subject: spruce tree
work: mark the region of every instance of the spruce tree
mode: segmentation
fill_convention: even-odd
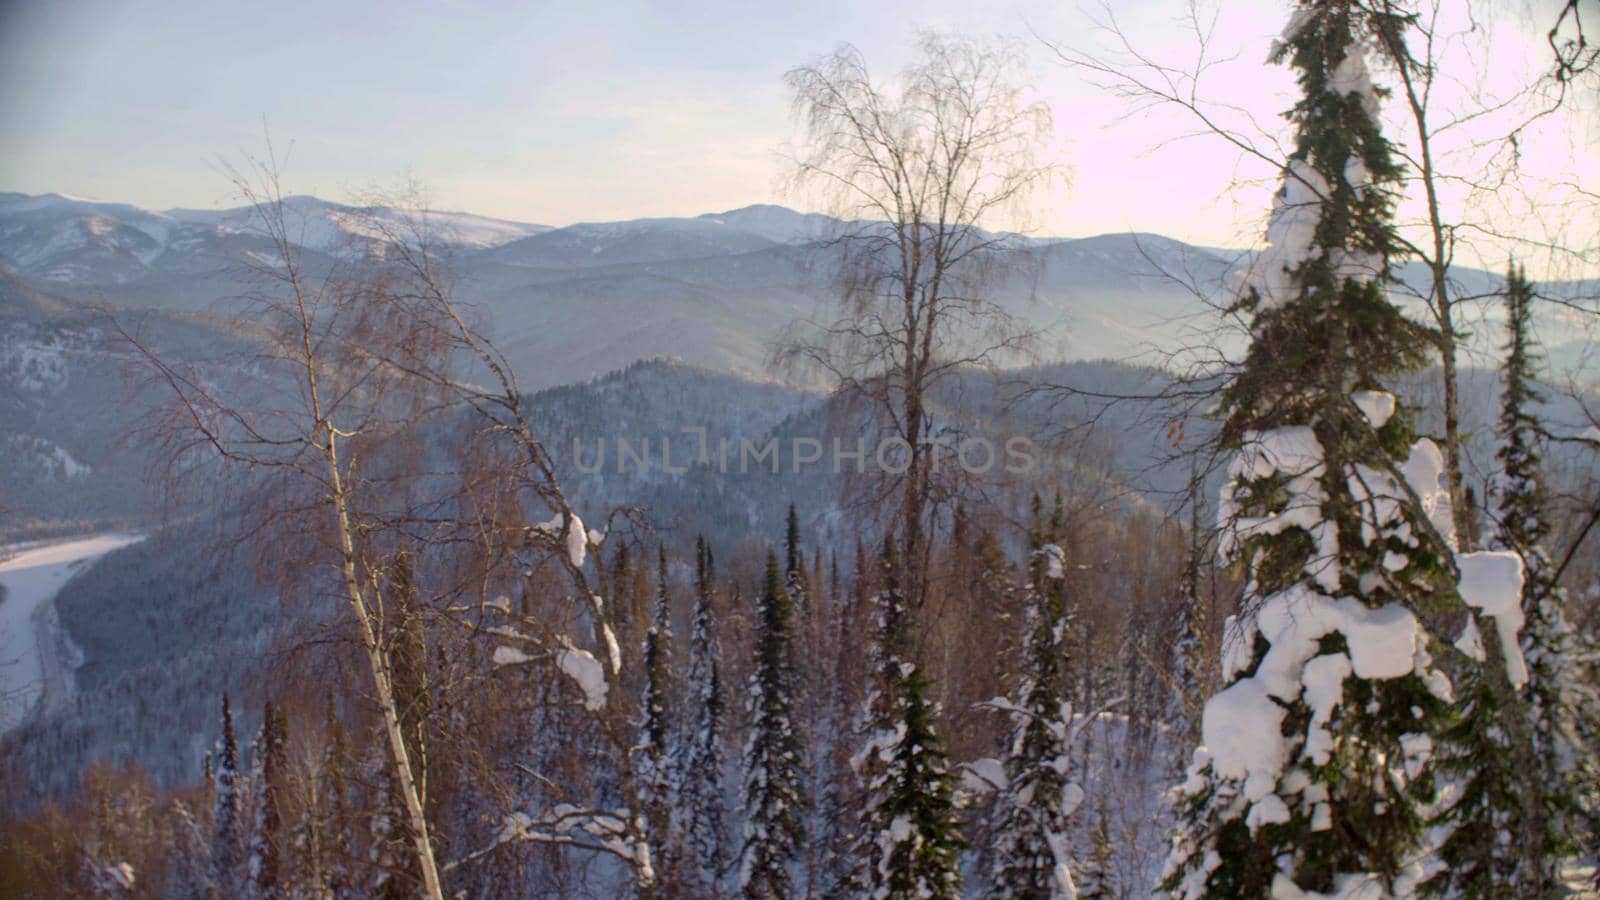
[[[1198,589],[1199,549],[1192,546],[1188,552],[1180,586],[1172,642],[1171,665],[1172,700],[1168,720],[1173,723],[1173,733],[1183,746],[1191,746],[1198,741],[1204,672],[1203,662],[1205,615]]]
[[[1455,579],[1448,496],[1439,485],[1443,457],[1430,441],[1413,441],[1404,411],[1381,388],[1386,380],[1425,361],[1433,335],[1401,315],[1385,293],[1396,244],[1390,218],[1398,166],[1376,120],[1381,94],[1371,83],[1364,58],[1375,29],[1403,26],[1349,0],[1302,0],[1272,57],[1294,66],[1303,95],[1288,115],[1298,134],[1268,229],[1269,246],[1254,261],[1237,308],[1253,317],[1251,347],[1223,395],[1221,441],[1237,453],[1220,505],[1221,553],[1244,568],[1248,583],[1223,661],[1224,689],[1208,701],[1203,717],[1204,741],[1178,794],[1181,819],[1162,888],[1177,897],[1253,897],[1362,890],[1404,895],[1416,892],[1432,842],[1425,825],[1438,788],[1430,756],[1448,738],[1450,683],[1431,661],[1446,636],[1433,632],[1441,618],[1462,609]]]
[[[802,746],[793,720],[795,687],[791,659],[791,607],[775,553],[769,550],[764,583],[756,612],[755,660],[749,684],[748,711],[752,719],[745,753],[743,802],[746,821],[740,868],[740,890],[745,897],[787,898],[793,891],[790,867],[798,857],[804,837],[805,788]]]
[[[252,895],[259,898],[276,898],[284,895],[280,881],[280,795],[287,765],[285,727],[281,712],[270,700],[264,706],[263,721],[253,747],[253,765],[251,781],[255,796],[255,820],[250,840],[248,870]]]
[[[1536,387],[1537,356],[1531,341],[1533,290],[1520,266],[1508,272],[1507,299],[1508,336],[1497,459],[1502,467],[1492,489],[1492,548],[1515,552],[1522,558],[1526,572],[1522,605],[1525,621],[1521,647],[1529,672],[1524,703],[1541,768],[1543,812],[1548,829],[1545,877],[1554,880],[1555,860],[1575,852],[1600,861],[1600,646],[1573,626],[1566,617],[1568,599],[1545,545],[1549,532],[1541,467],[1544,432],[1530,407],[1542,401]]]
[[[320,773],[320,793],[324,800],[323,817],[319,829],[323,836],[322,844],[325,862],[321,867],[327,894],[335,898],[342,898],[350,895],[354,886],[351,864],[354,846],[348,745],[342,724],[338,719],[332,691],[326,697],[325,748]]]
[[[1179,586],[1171,647],[1168,683],[1169,701],[1165,717],[1174,746],[1183,750],[1171,754],[1176,774],[1179,778],[1188,765],[1183,754],[1200,742],[1201,709],[1205,700],[1205,634],[1207,626],[1206,609],[1201,598],[1201,583],[1204,561],[1200,495],[1202,483],[1197,470],[1191,470],[1188,502],[1190,515],[1184,564]]]
[[[225,692],[222,702],[222,737],[215,764],[215,793],[211,857],[213,870],[212,881],[223,894],[237,896],[245,884],[244,857],[245,852],[242,787],[239,768],[238,747],[229,697]]]
[[[1079,895],[1073,872],[1071,817],[1083,800],[1083,790],[1074,778],[1076,767],[1071,754],[1072,708],[1067,696],[1068,626],[1059,549],[1035,528],[1028,578],[1023,588],[1025,613],[1024,672],[1013,707],[1013,731],[1003,759],[1008,785],[999,797],[989,896],[997,898],[1067,898]]]
[[[1585,689],[1577,635],[1565,619],[1563,591],[1553,582],[1553,566],[1543,546],[1548,530],[1544,515],[1544,490],[1540,473],[1542,429],[1531,407],[1540,402],[1535,383],[1536,357],[1530,343],[1532,288],[1515,264],[1508,271],[1506,295],[1508,329],[1497,457],[1500,466],[1489,496],[1489,549],[1517,553],[1526,571],[1520,605],[1525,622],[1519,647],[1529,673],[1518,704],[1508,705],[1483,671],[1468,671],[1461,693],[1457,749],[1444,763],[1459,779],[1455,800],[1440,819],[1452,831],[1440,854],[1448,865],[1429,886],[1439,894],[1489,896],[1512,892],[1533,897],[1558,891],[1561,861],[1579,852],[1594,827],[1600,783],[1592,750],[1600,717],[1592,689]],[[1520,730],[1529,735],[1531,753],[1522,754],[1509,738]],[[1506,722],[1509,716],[1522,716],[1525,722]]]
[[[858,831],[856,890],[866,896],[885,898],[955,898],[961,896],[960,853],[965,846],[953,801],[953,782],[936,728],[937,710],[913,640],[908,601],[900,589],[899,566],[892,538],[885,540],[883,558],[883,586],[876,598],[877,625],[874,652],[876,686],[868,701],[866,743],[851,762],[863,784],[864,799]]]
[[[718,669],[718,651],[713,621],[715,566],[713,556],[703,537],[696,542],[696,599],[691,618],[689,658],[685,692],[688,715],[679,733],[674,766],[679,780],[674,803],[674,832],[679,836],[683,849],[685,874],[699,893],[714,894],[724,865],[724,812],[722,739],[723,735],[723,702]]]
[[[432,691],[428,665],[427,633],[413,565],[408,554],[402,552],[393,558],[387,595],[393,611],[385,623],[392,690],[410,765],[412,779],[424,808],[428,806],[429,760],[427,736],[432,717]],[[369,849],[373,895],[389,897],[405,896],[422,881],[420,865],[392,754],[381,753],[371,764],[376,787],[371,798],[372,843]],[[381,738],[371,745],[375,747],[387,746]]]
[[[824,707],[817,741],[810,747],[814,774],[817,832],[812,838],[817,850],[817,861],[807,876],[813,893],[829,897],[845,886],[850,873],[848,858],[850,850],[852,799],[848,788],[850,741],[854,717],[850,695],[852,680],[853,592],[844,591],[836,553],[830,560],[826,609],[832,617],[826,633],[830,640],[816,658],[819,670],[826,671]]]
[[[172,806],[173,828],[173,842],[171,868],[166,895],[181,900],[200,900],[214,896],[216,891],[211,860],[211,841],[189,806],[180,800],[174,800]]]
[[[803,616],[807,611],[810,598],[803,565],[798,515],[795,505],[791,503],[788,507],[786,521],[784,582],[790,601],[791,608]]]
[[[644,684],[640,704],[642,712],[638,739],[634,750],[639,799],[651,832],[651,842],[655,850],[654,856],[663,872],[671,868],[670,810],[673,799],[673,775],[668,736],[670,725],[667,708],[670,685],[671,623],[666,550],[663,544],[658,549],[658,584],[650,622],[646,632],[642,653]]]

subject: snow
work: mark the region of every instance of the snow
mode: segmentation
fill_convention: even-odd
[[[584,704],[586,709],[594,712],[604,708],[609,690],[603,667],[593,655],[584,650],[573,647],[565,647],[557,653],[557,666],[580,687],[585,697]]]
[[[1505,661],[1507,675],[1513,686],[1520,687],[1528,681],[1528,670],[1521,651],[1518,635],[1524,623],[1522,600],[1524,581],[1523,561],[1519,555],[1510,551],[1481,551],[1456,555],[1456,561],[1460,575],[1459,592],[1464,602],[1494,620]]]
[[[1421,733],[1413,733],[1400,736],[1400,740],[1404,761],[1405,770],[1408,778],[1416,778],[1433,754],[1434,745],[1431,736]]]
[[[1413,613],[1398,604],[1388,604],[1373,610],[1351,598],[1341,598],[1337,603],[1344,618],[1338,629],[1346,636],[1355,674],[1364,679],[1389,679],[1402,677],[1415,670],[1418,653],[1424,648],[1426,639],[1423,629]]]
[[[1268,223],[1265,247],[1242,274],[1237,288],[1241,293],[1255,289],[1262,309],[1276,308],[1293,299],[1298,290],[1292,274],[1317,252],[1315,234],[1325,199],[1331,195],[1329,181],[1306,160],[1294,159],[1285,168],[1282,188],[1274,200]],[[1369,115],[1377,116],[1381,101],[1372,83],[1363,48],[1353,46],[1328,77],[1328,90],[1341,96],[1356,95]],[[1361,250],[1330,248],[1326,256],[1336,275],[1360,282],[1369,282],[1378,276],[1384,264],[1383,256]],[[1342,177],[1354,189],[1361,192],[1370,184],[1370,174],[1360,159],[1351,157],[1343,168]],[[1273,44],[1273,57],[1306,25],[1308,10],[1298,10],[1278,42]]]
[[[562,514],[558,512],[550,520],[533,526],[532,531],[554,538],[563,534],[563,527],[566,523],[564,547],[569,561],[574,568],[581,568],[586,560],[587,552],[587,545],[590,535],[577,513],[569,511],[566,515],[571,522],[565,522]]]
[[[1053,579],[1060,580],[1064,578],[1064,553],[1061,547],[1055,544],[1044,544],[1038,552],[1044,557],[1046,563],[1046,576]]]
[[[1339,546],[1336,528],[1322,516],[1322,506],[1327,496],[1319,481],[1324,472],[1323,451],[1312,429],[1306,426],[1293,426],[1262,432],[1247,432],[1240,451],[1230,468],[1230,482],[1225,486],[1218,509],[1218,522],[1224,529],[1218,551],[1226,558],[1231,558],[1241,542],[1254,537],[1279,534],[1290,528],[1300,528],[1311,534],[1319,550],[1315,573],[1320,584],[1329,592],[1339,589],[1337,563]],[[1246,484],[1276,475],[1283,478],[1289,498],[1284,509],[1259,516],[1244,516],[1236,496]]]
[[[1432,440],[1422,439],[1413,444],[1407,460],[1399,469],[1421,501],[1423,509],[1431,523],[1449,545],[1453,547],[1456,542],[1451,504],[1448,490],[1443,481],[1444,467],[1443,454]]]
[[[1288,877],[1280,873],[1274,877],[1271,897],[1275,900],[1386,900],[1389,896],[1381,880],[1375,876],[1359,874],[1338,876],[1334,892],[1320,893],[1302,890]]]
[[[532,657],[518,648],[507,646],[500,646],[495,649],[491,661],[497,666],[515,665],[531,661]]]
[[[1272,45],[1269,54],[1269,61],[1277,56],[1283,49],[1284,45],[1294,40],[1310,21],[1312,14],[1311,7],[1302,7],[1295,10],[1280,36]]]
[[[1304,753],[1316,765],[1325,765],[1333,748],[1333,738],[1326,728],[1334,708],[1342,696],[1344,680],[1352,673],[1353,667],[1349,657],[1341,653],[1321,656],[1310,661],[1304,669],[1305,698],[1312,715],[1308,730]]]
[[[0,585],[5,588],[4,602],[0,602],[0,735],[18,726],[46,696],[48,690],[66,690],[62,664],[56,657],[56,646],[62,638],[53,627],[55,595],[79,568],[100,556],[143,539],[141,535],[115,533],[39,546],[0,548]],[[15,552],[8,559],[5,550]]]
[[[1483,646],[1481,636],[1475,618],[1469,616],[1461,634],[1454,643],[1455,647],[1468,657],[1478,662],[1482,662],[1486,660],[1485,650]]]
[[[1352,400],[1375,429],[1382,429],[1392,417],[1396,409],[1396,399],[1393,394],[1382,391],[1363,390],[1352,393]]]
[[[1420,623],[1410,611],[1395,603],[1372,609],[1354,598],[1328,598],[1301,584],[1267,598],[1257,616],[1258,628],[1271,646],[1253,676],[1268,694],[1289,702],[1296,698],[1305,683],[1303,669],[1316,653],[1319,641],[1328,634],[1342,634],[1347,642],[1351,672],[1364,679],[1386,679],[1402,677],[1416,669],[1416,661],[1426,641]]]
[[[1246,818],[1246,823],[1252,832],[1265,825],[1286,823],[1290,821],[1291,815],[1287,805],[1279,795],[1271,794],[1253,803]]]
[[[1281,729],[1286,710],[1271,699],[1262,683],[1254,678],[1245,678],[1216,694],[1204,709],[1202,727],[1204,743],[1217,773],[1223,777],[1244,780],[1256,773],[1264,773],[1274,779],[1287,759],[1288,748],[1281,736]]]
[[[1292,275],[1312,254],[1315,241],[1315,231],[1321,215],[1321,202],[1331,193],[1325,178],[1304,160],[1292,160],[1287,168],[1282,189],[1275,199],[1269,219],[1266,237],[1267,244],[1243,274],[1240,290],[1257,289],[1263,309],[1275,308],[1291,300],[1297,291]]]
[[[566,539],[566,549],[569,561],[574,568],[581,568],[585,562],[587,549],[587,532],[582,521],[575,512],[570,514],[570,519]]]
[[[1061,811],[1064,816],[1071,816],[1076,812],[1086,798],[1085,790],[1078,783],[1068,783],[1062,786],[1060,801]]]
[[[1366,62],[1364,52],[1358,46],[1351,46],[1345,56],[1335,68],[1330,77],[1329,87],[1332,92],[1344,96],[1356,94],[1362,103],[1367,114],[1376,119],[1380,112],[1380,100],[1374,88]]]
[[[1004,765],[1000,760],[993,758],[980,758],[964,765],[961,774],[961,786],[966,792],[980,796],[1008,788],[1009,782]]]

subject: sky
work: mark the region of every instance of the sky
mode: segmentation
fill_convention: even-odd
[[[1062,65],[1045,41],[1073,51],[1115,56],[1104,7],[1040,0],[878,0],[813,0],[805,3],[697,2],[330,2],[220,3],[215,0],[0,0],[0,191],[58,192],[155,208],[236,206],[224,166],[263,152],[267,133],[284,163],[285,188],[337,200],[410,175],[427,187],[432,206],[551,225],[724,210],[762,201],[814,207],[812,198],[787,191],[785,150],[797,136],[783,73],[850,41],[885,82],[910,61],[920,28],[1020,36],[1037,92],[1055,114],[1055,135],[1047,152],[1065,174],[1013,221],[989,224],[1065,236],[1145,230],[1211,246],[1243,246],[1257,241],[1276,172],[1217,139],[1185,138],[1195,124],[1174,108],[1139,108],[1081,70]],[[1282,0],[1198,0],[1213,58],[1229,60],[1208,71],[1200,88],[1235,125],[1251,122],[1263,138],[1282,137],[1281,111],[1292,103],[1290,75],[1263,62],[1286,16]],[[1461,45],[1468,54],[1494,45],[1497,76],[1510,85],[1542,57],[1550,0],[1490,0],[1500,4]],[[1197,51],[1184,0],[1128,0],[1115,4],[1117,21],[1141,53],[1187,66]],[[1556,147],[1526,155],[1524,169],[1600,184],[1595,117],[1583,108],[1540,123]]]

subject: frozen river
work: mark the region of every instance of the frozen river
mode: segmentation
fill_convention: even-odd
[[[137,534],[111,533],[76,539],[0,548],[0,587],[4,588],[0,606],[0,733],[5,733],[20,724],[47,694],[53,699],[66,689],[69,667],[63,655],[65,636],[60,633],[53,601],[58,591],[72,575],[95,559],[111,551],[143,539]]]

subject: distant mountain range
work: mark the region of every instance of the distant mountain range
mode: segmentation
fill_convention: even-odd
[[[526,387],[537,388],[590,379],[642,359],[670,356],[723,371],[765,373],[775,338],[797,322],[832,318],[837,257],[823,240],[841,224],[826,216],[769,204],[691,217],[584,223],[558,228],[453,212],[428,212],[426,224],[451,251],[459,299],[483,310]],[[134,308],[225,313],[252,287],[247,270],[281,263],[250,208],[154,211],[63,196],[0,194],[0,269],[14,276],[14,289]],[[992,298],[1039,333],[1034,359],[1045,362],[1100,358],[1160,363],[1178,349],[1214,341],[1236,350],[1242,336],[1222,334],[1212,302],[1225,297],[1230,274],[1249,254],[1195,247],[1162,236],[1130,233],[1081,238],[1016,238],[1014,259],[992,286]],[[295,195],[284,200],[288,228],[307,271],[317,274],[368,252],[375,238],[370,222],[394,222],[400,213],[385,207],[363,208]],[[1541,324],[1553,370],[1570,372],[1586,361],[1592,345],[1560,309],[1551,306]],[[1500,336],[1498,304],[1467,311],[1465,324],[1477,341],[1470,362],[1493,365]],[[1499,276],[1460,268],[1454,275],[1469,293],[1492,292]],[[1412,265],[1401,276],[1419,282],[1424,276]]]

